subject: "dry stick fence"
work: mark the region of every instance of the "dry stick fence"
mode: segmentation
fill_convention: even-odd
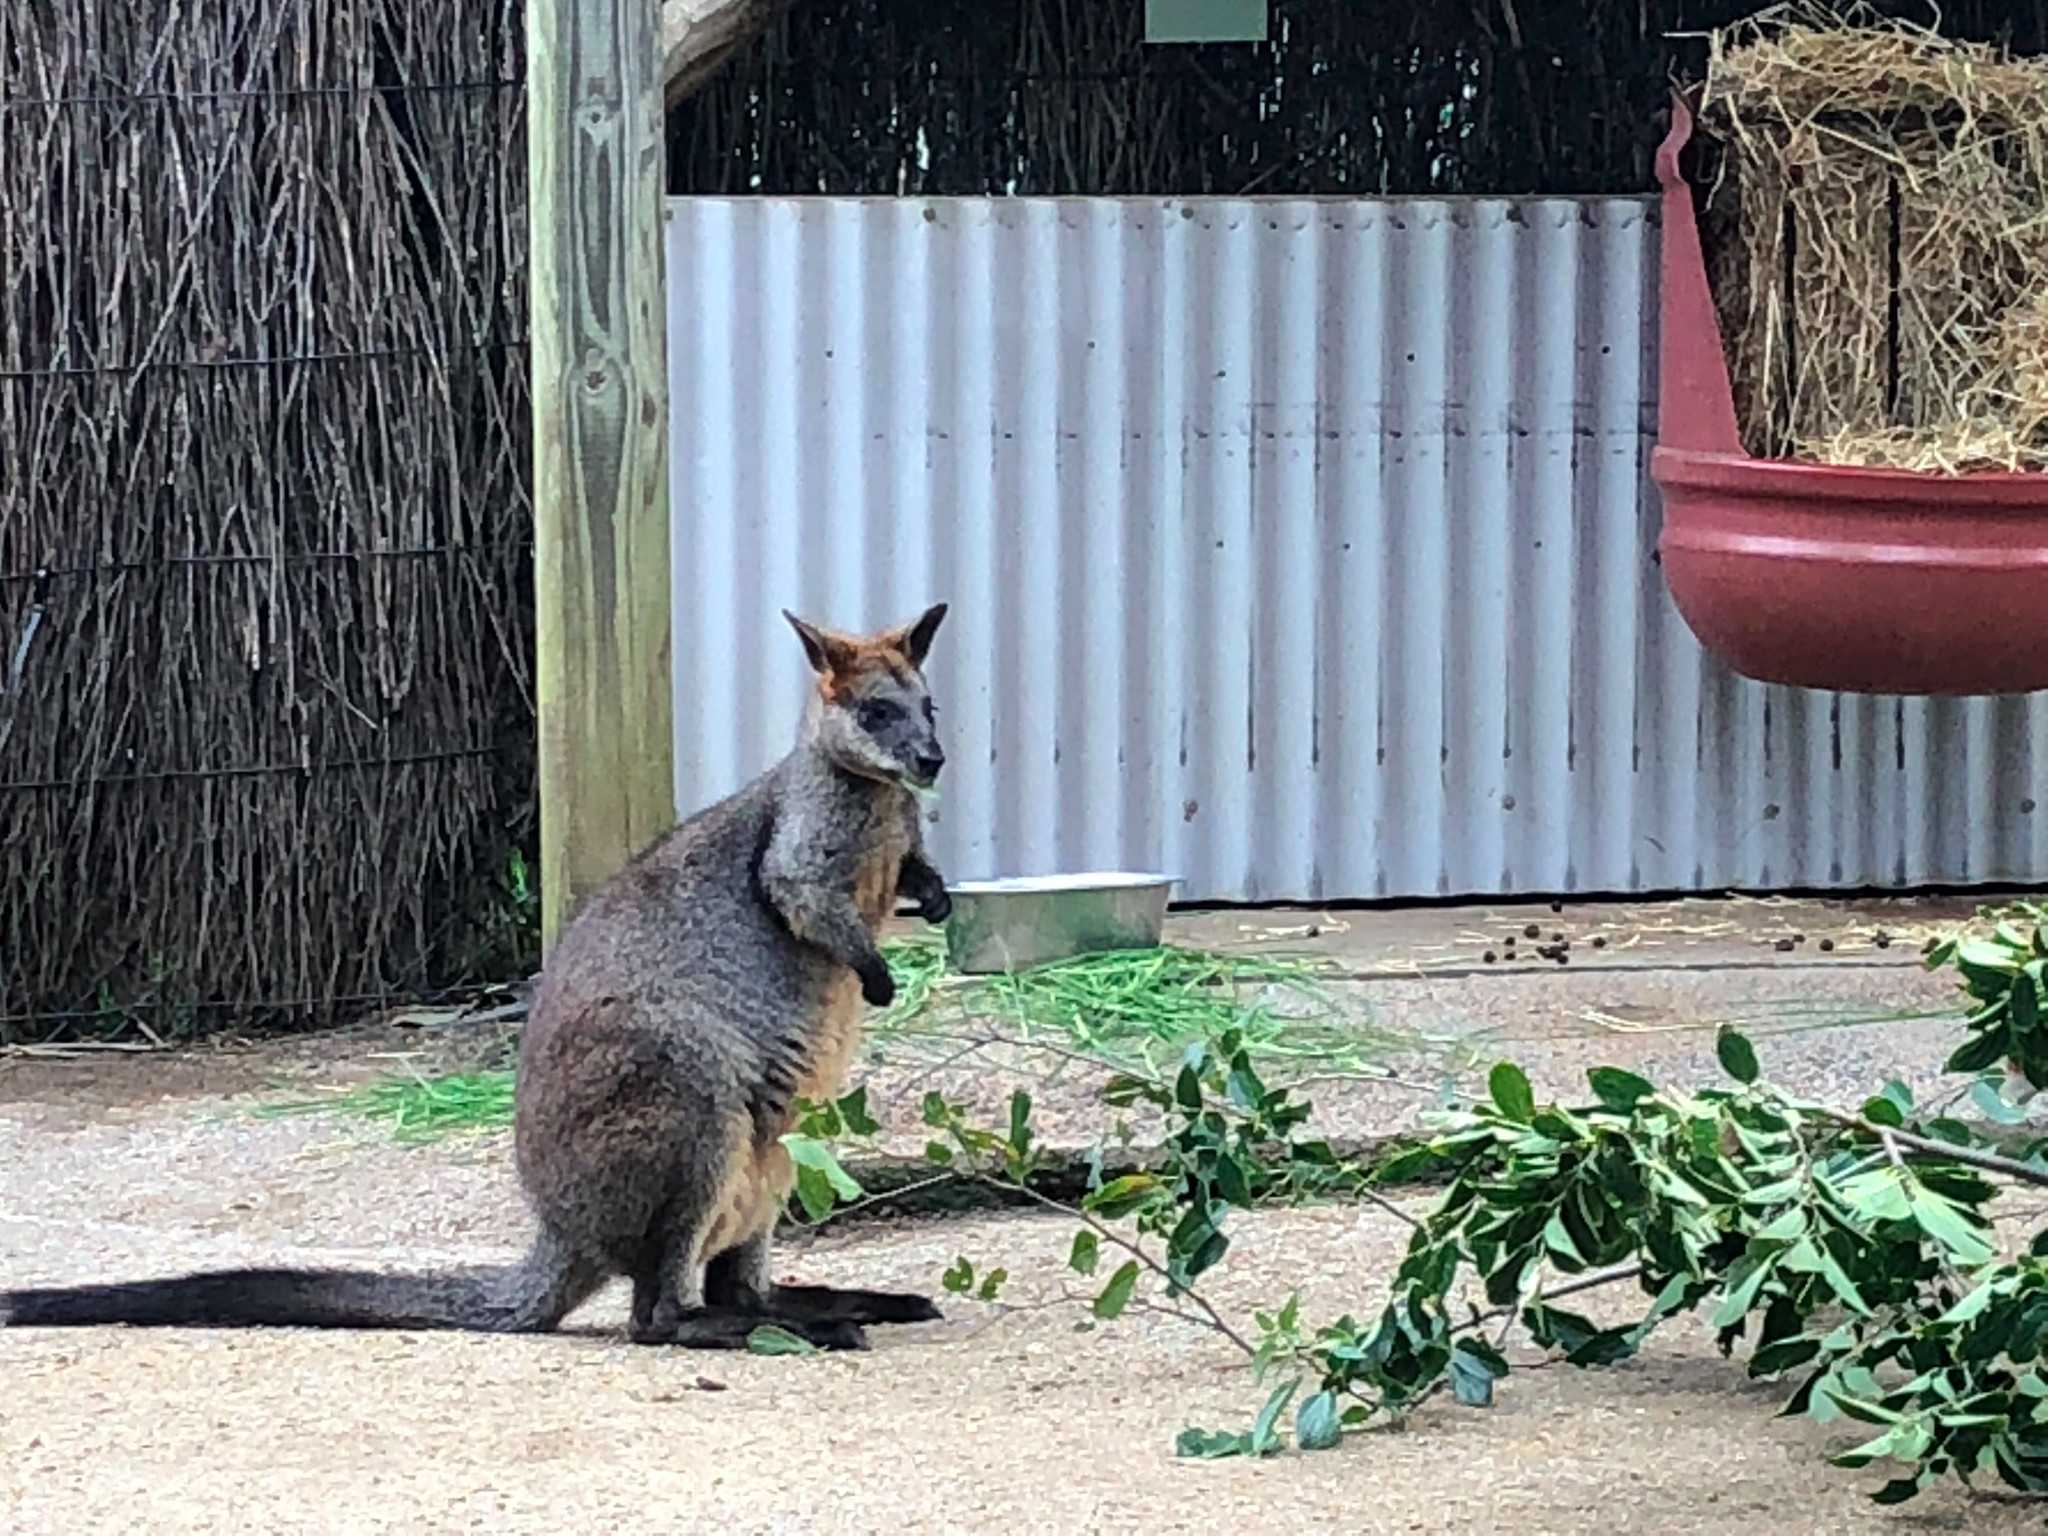
[[[516,966],[475,920],[531,796],[529,427],[525,370],[523,48],[517,0],[245,0],[190,8],[167,0],[0,0],[0,1042],[323,1019],[399,988],[417,996],[487,962]]]

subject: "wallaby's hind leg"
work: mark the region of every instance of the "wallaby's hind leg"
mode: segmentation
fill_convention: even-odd
[[[867,1338],[855,1321],[833,1318],[810,1320],[779,1315],[737,1290],[713,1303],[706,1299],[706,1268],[701,1257],[703,1234],[701,1224],[673,1224],[660,1244],[635,1271],[633,1307],[628,1337],[635,1343],[673,1345],[686,1348],[741,1350],[747,1348],[754,1330],[765,1325],[777,1325],[822,1350],[867,1350]]]
[[[659,1344],[675,1342],[682,1317],[704,1310],[702,1249],[705,1233],[701,1219],[663,1221],[649,1237],[632,1271],[633,1293],[629,1336],[634,1343]]]
[[[897,1324],[939,1320],[944,1316],[930,1298],[919,1294],[774,1284],[770,1260],[772,1231],[765,1230],[747,1242],[718,1255],[708,1264],[703,1293],[710,1306],[757,1309],[787,1327],[808,1324]]]

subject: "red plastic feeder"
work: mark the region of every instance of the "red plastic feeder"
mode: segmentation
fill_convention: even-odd
[[[1705,648],[1744,676],[1765,682],[1858,693],[1963,695],[2013,693],[2048,688],[2048,473],[1989,473],[1952,476],[1888,469],[1848,468],[1752,458],[1741,447],[1728,371],[1688,185],[1678,165],[1694,119],[1682,97],[1656,160],[1663,201],[1659,438],[1651,468],[1663,500],[1661,567],[1679,612]]]

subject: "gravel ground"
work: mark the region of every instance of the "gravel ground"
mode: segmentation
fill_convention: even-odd
[[[1096,1329],[1060,1295],[1069,1227],[1048,1218],[983,1217],[852,1231],[784,1249],[787,1277],[930,1290],[956,1253],[1013,1273],[1010,1308],[948,1300],[946,1322],[877,1332],[872,1354],[783,1360],[634,1349],[620,1338],[624,1295],[609,1290],[555,1338],[0,1330],[0,1533],[149,1532],[1143,1532],[1744,1533],[1964,1532],[1984,1536],[2040,1530],[2040,1509],[1944,1490],[1897,1511],[1867,1501],[1882,1475],[1845,1473],[1824,1459],[1855,1437],[1773,1417],[1778,1396],[1748,1382],[1692,1323],[1658,1336],[1641,1359],[1599,1374],[1552,1367],[1514,1376],[1491,1413],[1434,1407],[1404,1432],[1361,1435],[1334,1452],[1254,1463],[1180,1463],[1170,1452],[1179,1428],[1244,1425],[1261,1397],[1226,1343],[1176,1320],[1138,1313]],[[511,1256],[526,1232],[502,1134],[405,1147],[372,1128],[321,1118],[255,1119],[249,1111],[283,1084],[358,1080],[390,1065],[374,1053],[406,1046],[445,1066],[484,1051],[489,1034],[381,1028],[241,1050],[76,1061],[0,1060],[0,1285],[126,1277],[246,1261],[427,1265]],[[1529,1062],[1542,1085],[1570,1092],[1596,1058],[1678,1074],[1710,1073],[1712,1022],[1771,1009],[1778,997],[1920,1004],[1946,995],[1904,966],[1870,971],[1378,978],[1357,994],[1381,1028],[1413,1036],[1418,1071],[1450,1040]],[[1378,1211],[1270,1212],[1245,1221],[1212,1293],[1238,1317],[1301,1287],[1309,1317],[1373,1307],[1406,1230]],[[1819,1091],[1866,1093],[1893,1072],[1925,1080],[1953,1038],[1953,1026],[1837,1024],[1779,1034],[1765,1049],[1766,1069]],[[1391,1087],[1332,1101],[1348,1129],[1392,1129],[1416,1101]],[[873,1085],[884,1102],[901,1102],[917,1074],[893,1065]]]
[[[929,1289],[956,1253],[1012,1270],[1016,1311],[951,1301],[946,1322],[877,1332],[867,1356],[771,1359],[636,1350],[619,1339],[623,1295],[608,1291],[556,1338],[0,1330],[0,1528],[10,1533],[267,1531],[976,1532],[1372,1531],[1469,1533],[1966,1531],[1983,1536],[2038,1529],[2038,1512],[1946,1491],[1899,1513],[1866,1502],[1873,1480],[1824,1463],[1839,1436],[1771,1417],[1775,1404],[1691,1326],[1658,1338],[1642,1360],[1597,1376],[1553,1367],[1511,1379],[1493,1413],[1433,1409],[1405,1433],[1365,1435],[1330,1453],[1253,1465],[1177,1463],[1169,1445],[1184,1424],[1244,1424],[1260,1395],[1220,1340],[1170,1319],[1140,1314],[1088,1331],[1080,1308],[1056,1304],[1069,1228],[1051,1219],[982,1218],[821,1238],[783,1256],[790,1277]],[[328,1120],[251,1120],[249,1099],[200,1090],[249,1075],[249,1057],[176,1070],[169,1098],[119,1090],[157,1061],[79,1067],[69,1096],[53,1063],[0,1075],[0,1245],[8,1283],[139,1276],[195,1265],[267,1259],[424,1265],[512,1254],[525,1230],[500,1135],[409,1148]],[[1245,1222],[1215,1294],[1238,1315],[1301,1286],[1310,1316],[1372,1306],[1405,1234],[1382,1213],[1327,1210],[1265,1214]]]

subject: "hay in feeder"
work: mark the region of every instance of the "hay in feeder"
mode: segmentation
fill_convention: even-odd
[[[1779,7],[1712,35],[1699,118],[1723,159],[1706,208],[1711,265],[1744,443],[1756,455],[1943,471],[2048,468],[2048,299],[2048,64],[1941,37],[1925,28],[1859,11],[1842,16],[1800,5]]]

